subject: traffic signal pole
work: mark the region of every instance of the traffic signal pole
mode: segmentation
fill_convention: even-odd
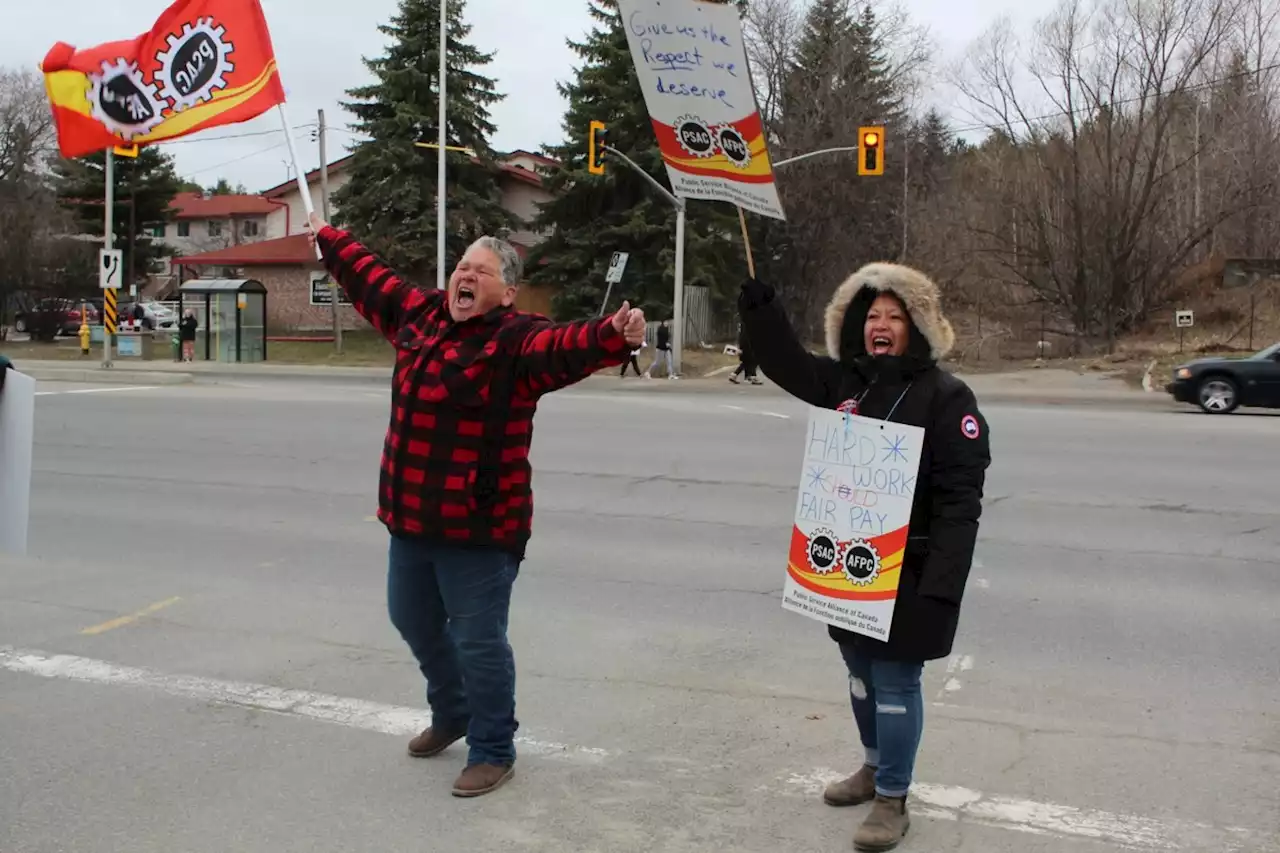
[[[782,160],[777,161],[772,164],[775,168],[821,155],[833,153],[852,152],[857,152],[861,150],[859,146],[846,146],[844,147],[836,147],[818,150]]]
[[[645,180],[675,207],[677,214],[675,242],[675,259],[672,346],[673,369],[677,376],[681,371],[684,330],[684,308],[683,291],[686,214],[686,202],[672,193],[626,155],[611,146],[602,144],[600,149],[617,157]]]

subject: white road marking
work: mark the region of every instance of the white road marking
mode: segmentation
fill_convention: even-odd
[[[177,697],[311,719],[379,733],[403,736],[415,735],[430,724],[430,715],[423,710],[313,692],[193,676],[165,674],[151,669],[125,666],[87,658],[0,646],[0,670],[49,678],[147,689]],[[516,742],[524,752],[554,757],[597,762],[611,755],[607,750],[556,743],[518,736]]]
[[[962,687],[962,683],[958,676],[959,673],[971,670],[974,664],[973,656],[965,655],[952,655],[948,661],[946,670],[948,675],[943,687],[939,692],[937,698],[941,699],[945,694],[959,691]]]
[[[975,586],[980,589],[990,589],[990,581],[985,578],[975,578]]]
[[[722,408],[742,413],[758,415],[782,419],[790,419],[791,415],[769,411],[760,411],[750,410],[744,407],[728,404],[720,404]]]
[[[89,394],[121,392],[155,390],[160,386],[113,386],[111,387],[99,387],[91,388],[45,391],[36,391],[35,396]]]
[[[0,670],[40,677],[145,689],[178,697],[315,720],[400,737],[416,734],[429,723],[429,716],[421,710],[314,692],[193,676],[172,675],[145,668],[124,666],[94,659],[0,646]],[[1096,840],[1139,850],[1208,850],[1228,853],[1257,847],[1250,830],[1177,821],[1167,821],[994,795],[960,787],[915,783],[911,790],[915,814],[934,819],[971,822],[1024,833]],[[788,773],[760,790],[784,796],[813,796],[844,774],[824,767],[807,773]],[[607,750],[543,741],[521,736],[515,739],[525,752],[598,764],[614,754]]]
[[[961,787],[914,783],[911,788],[911,804],[915,814],[934,819],[971,822],[1011,831],[1097,841],[1137,850],[1214,850],[1220,852],[1259,849],[1247,844],[1251,832],[1244,829],[1178,821],[1165,821],[1134,815],[1113,813],[989,794]],[[780,778],[782,792],[793,795],[816,796],[829,782],[843,778],[846,774],[823,768],[804,773],[792,773]]]

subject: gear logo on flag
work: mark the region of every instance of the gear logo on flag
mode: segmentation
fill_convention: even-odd
[[[225,38],[225,27],[215,26],[213,18],[199,18],[195,24],[184,23],[182,33],[168,35],[168,49],[155,55],[159,66],[156,77],[161,84],[161,95],[173,102],[174,109],[180,111],[212,98],[213,94],[227,87],[226,76],[234,70],[234,64],[227,58],[234,50],[234,45]]]
[[[91,87],[89,101],[92,116],[112,133],[126,140],[146,133],[164,121],[164,104],[158,97],[155,85],[146,82],[136,63],[119,58],[113,62],[103,61],[100,73],[90,74]]]

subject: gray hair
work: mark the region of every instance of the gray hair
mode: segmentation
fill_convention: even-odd
[[[469,248],[482,248],[494,254],[499,262],[499,275],[504,284],[517,287],[521,282],[523,274],[523,263],[517,251],[511,243],[496,237],[485,235],[475,240]]]

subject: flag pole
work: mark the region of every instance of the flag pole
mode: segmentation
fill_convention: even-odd
[[[314,207],[307,182],[305,173],[301,167],[286,106],[283,102],[277,105],[282,123],[290,159],[294,169],[296,182],[300,192],[303,206],[308,222],[308,229],[310,229],[310,218],[314,211]],[[322,255],[318,243],[315,248],[317,260],[322,260]]]
[[[447,0],[438,0],[440,13],[438,120],[437,199],[437,289],[446,290],[445,271],[446,253],[445,249],[446,211],[447,103],[447,44],[448,4]]]

